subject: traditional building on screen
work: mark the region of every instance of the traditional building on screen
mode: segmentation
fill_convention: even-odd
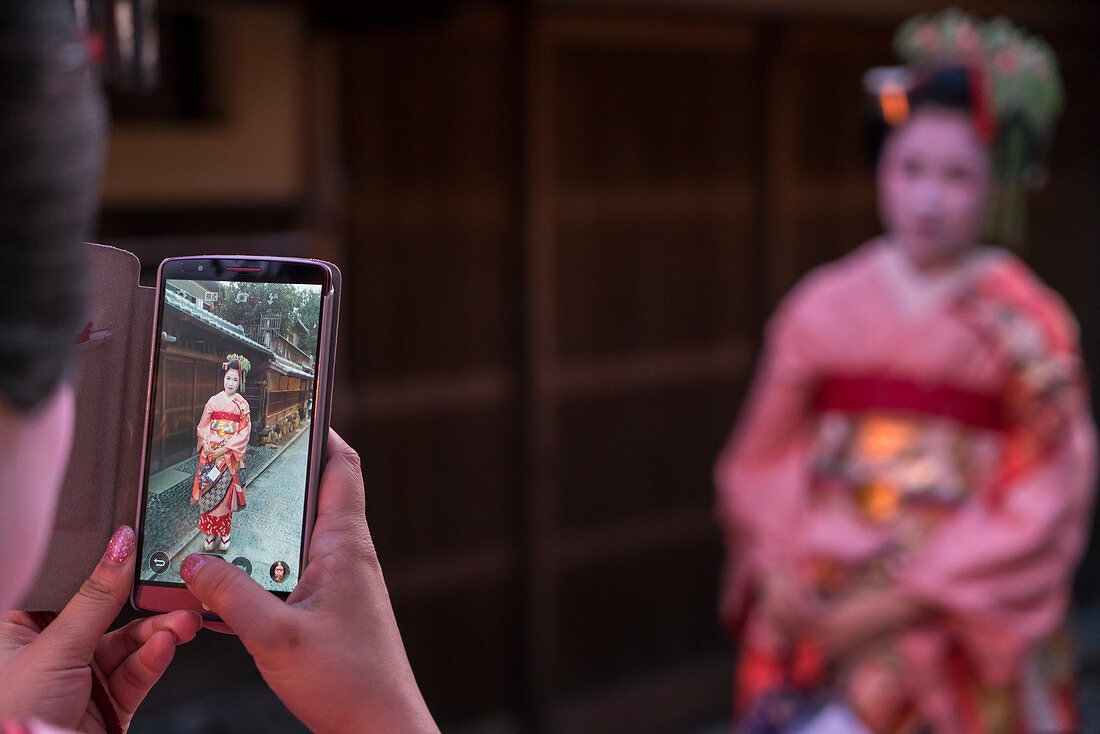
[[[281,314],[264,314],[258,324],[238,325],[220,317],[207,308],[206,290],[200,287],[186,289],[168,285],[165,295],[165,307],[161,324],[161,355],[156,413],[162,418],[154,430],[150,446],[152,472],[162,469],[193,455],[195,450],[195,426],[212,389],[221,385],[220,367],[226,354],[237,353],[251,361],[252,371],[241,395],[247,400],[252,418],[251,444],[278,445],[299,430],[308,417],[312,399],[315,370],[313,359],[297,345],[307,328],[299,321],[291,326],[291,338],[281,335]]]

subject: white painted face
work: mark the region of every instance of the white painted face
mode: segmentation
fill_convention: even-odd
[[[907,123],[887,138],[877,171],[880,216],[890,237],[918,268],[931,268],[948,264],[978,242],[990,188],[991,163],[989,151],[977,136],[969,116],[961,112],[932,107],[918,110]]]
[[[223,382],[225,393],[230,396],[234,395],[237,391],[239,386],[240,380],[239,372],[235,369],[228,369],[224,375]]]
[[[48,401],[28,412],[17,411],[6,401],[0,399],[0,610],[16,606],[33,581],[49,543],[59,495],[71,449],[74,418],[74,395],[71,386],[63,385]]]

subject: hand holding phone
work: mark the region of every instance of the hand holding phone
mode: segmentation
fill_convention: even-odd
[[[181,611],[136,620],[117,630],[107,631],[125,603],[134,570],[134,530],[124,526],[115,532],[101,560],[78,592],[52,622],[42,630],[40,615],[17,611],[5,612],[0,623],[0,692],[0,721],[40,719],[66,727],[93,731],[108,715],[117,714],[124,730],[140,702],[165,671],[173,658],[176,645],[193,639],[203,622],[195,612]],[[112,712],[99,710],[93,691],[93,675],[111,699]]]
[[[321,482],[317,519],[310,544],[309,561],[300,582],[285,604],[256,585],[240,568],[210,555],[194,554],[185,559],[181,572],[190,592],[213,611],[236,633],[253,657],[266,682],[294,714],[314,732],[380,731],[438,732],[421,695],[408,662],[365,517],[364,485],[358,455],[333,430],[328,433],[327,462]]]

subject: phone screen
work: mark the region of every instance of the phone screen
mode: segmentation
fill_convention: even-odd
[[[318,345],[323,305],[323,285],[305,282],[257,282],[204,278],[197,271],[192,279],[162,275],[155,348],[142,506],[139,582],[146,584],[183,587],[179,571],[182,560],[191,553],[215,554],[245,570],[259,585],[276,592],[289,592],[296,586],[302,561],[304,523],[317,386]],[[224,279],[235,277],[208,260]]]

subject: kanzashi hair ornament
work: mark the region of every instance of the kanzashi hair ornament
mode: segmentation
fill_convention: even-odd
[[[882,118],[891,128],[902,126],[908,120],[910,113],[909,97],[913,87],[912,74],[904,67],[876,67],[865,73],[863,81],[865,91],[875,103]]]

